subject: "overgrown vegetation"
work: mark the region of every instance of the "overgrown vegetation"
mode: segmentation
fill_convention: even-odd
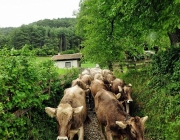
[[[52,106],[56,107],[62,97],[63,93],[63,89],[67,86],[69,86],[71,81],[78,75],[78,70],[74,69],[70,70],[64,75],[59,75],[57,70],[54,66],[53,62],[49,60],[36,63],[38,62],[35,61],[36,57],[25,45],[18,56],[12,54],[12,51],[5,49],[1,50],[0,53],[1,58],[0,59],[0,127],[1,125],[0,134],[0,139],[4,140],[11,139],[18,139],[16,140],[25,139],[32,139],[36,140],[55,139],[57,133],[56,122],[54,119],[50,119],[48,115],[45,113],[44,108],[47,106]]]
[[[134,0],[130,1],[122,0],[106,1],[108,0],[82,0],[80,3],[80,10],[77,16],[77,33],[83,38],[82,43],[83,48],[82,51],[85,59],[94,63],[98,63],[102,66],[109,66],[109,69],[111,69],[111,63],[124,60],[129,55],[135,57],[139,56],[143,54],[144,48],[151,50],[156,47],[159,50],[163,50],[170,47],[172,45],[177,45],[180,41],[180,12],[179,14],[180,0],[165,0],[161,1],[149,0],[148,1]]]
[[[38,56],[43,56],[59,54],[57,53],[59,52],[70,50],[71,50],[71,53],[79,52],[79,48],[82,38],[81,38],[75,34],[75,30],[76,30],[75,26],[76,22],[76,18],[63,18],[61,19],[52,19],[54,20],[46,19],[37,21],[28,25],[23,25],[17,28],[10,28],[12,27],[6,28],[0,28],[0,49],[5,48],[18,50],[22,48],[25,44],[29,45],[31,50],[34,50]]]
[[[153,61],[151,67],[145,68],[139,71],[132,70],[125,74],[115,74],[123,79],[128,83],[132,83],[133,87],[133,97],[134,101],[131,105],[131,115],[136,116],[134,115],[143,116],[148,115],[149,118],[146,124],[146,131],[145,135],[147,139],[158,140],[180,140],[180,76],[179,78],[180,72],[180,48],[172,48],[158,54],[154,56]]]
[[[71,81],[77,77],[79,72],[78,69],[73,69],[68,71],[62,75],[58,73],[58,72],[51,60],[37,61],[35,56],[32,51],[29,51],[28,46],[24,46],[19,55],[13,55],[13,51],[11,50],[4,49],[0,51],[1,58],[0,61],[0,124],[1,127],[0,132],[0,139],[4,140],[9,139],[36,139],[40,140],[49,139],[55,139],[57,135],[57,125],[55,119],[50,119],[48,115],[44,111],[44,107],[49,106],[56,107],[62,97],[64,88],[66,88],[70,86]],[[138,71],[134,70],[127,71],[125,74],[117,72],[114,74],[118,77],[124,79],[126,83],[131,83],[133,86],[133,98],[134,102],[130,105],[130,114],[133,116],[150,116],[146,124],[145,138],[155,140],[180,140],[180,76],[180,48],[176,47],[173,47],[165,51],[160,52],[154,56],[151,64],[149,67],[145,67]]]

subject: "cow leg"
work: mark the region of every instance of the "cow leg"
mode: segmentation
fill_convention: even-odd
[[[98,120],[98,125],[100,129],[100,132],[102,140],[106,140],[104,133],[104,129],[102,128],[104,128],[102,124],[101,123],[100,124]]]
[[[107,140],[113,140],[112,134],[108,127],[106,125],[105,129]]]
[[[79,128],[78,135],[78,140],[84,140],[84,126],[82,126]]]
[[[114,140],[124,140],[124,137],[122,136],[118,137],[114,137]]]
[[[71,131],[70,136],[70,140],[73,140],[75,133],[72,133]]]
[[[73,139],[76,133],[77,135],[78,131],[79,130],[70,130],[69,137],[70,135],[70,140],[74,140]]]
[[[126,109],[126,113],[130,114],[129,113],[129,103],[125,102]]]

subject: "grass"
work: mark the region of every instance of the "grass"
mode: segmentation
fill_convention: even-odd
[[[81,66],[83,68],[93,68],[97,65],[96,64],[85,62],[87,63],[82,63]]]
[[[50,60],[52,58],[50,57],[38,57],[36,58],[37,62],[42,62],[43,61]]]

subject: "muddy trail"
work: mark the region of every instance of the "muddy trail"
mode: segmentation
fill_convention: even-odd
[[[89,123],[85,123],[85,129],[84,140],[102,140],[102,139],[99,127],[98,126],[98,121],[96,115],[94,110],[93,112],[94,105],[93,98],[90,98],[88,95],[86,98],[87,109],[88,111],[88,117],[90,118],[90,122]],[[77,134],[74,138],[74,140],[78,140]]]

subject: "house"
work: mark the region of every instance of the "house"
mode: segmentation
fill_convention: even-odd
[[[75,67],[73,68],[80,67],[80,61],[82,57],[82,54],[80,53],[77,53],[73,54],[66,54],[60,55],[62,54],[54,55],[51,59],[55,61],[55,66],[59,67],[60,68],[70,68]]]

